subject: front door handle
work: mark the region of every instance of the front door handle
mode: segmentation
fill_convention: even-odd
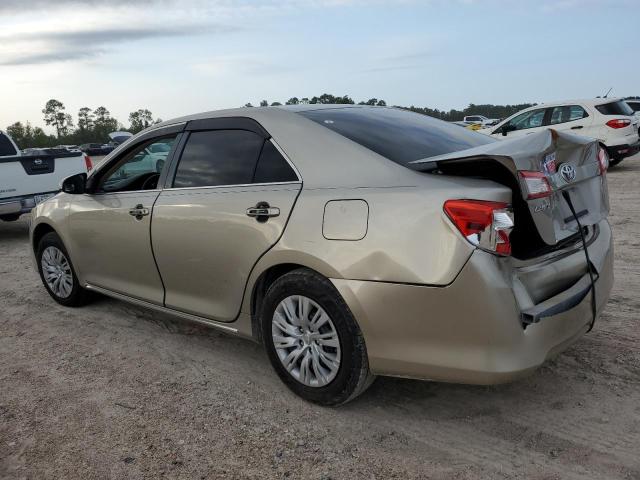
[[[142,204],[138,204],[136,207],[129,210],[129,214],[133,216],[138,220],[142,220],[143,216],[148,216],[150,213],[149,209],[145,208]]]
[[[575,126],[570,128],[573,130],[581,129],[584,127],[582,126]]]
[[[259,202],[256,206],[247,208],[246,211],[246,215],[250,217],[255,218],[260,222],[264,222],[268,220],[268,218],[280,216],[280,209],[276,207],[272,207],[266,202]]]

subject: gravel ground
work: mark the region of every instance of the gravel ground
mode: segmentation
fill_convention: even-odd
[[[640,357],[638,319],[640,307],[640,155],[625,161],[609,174],[612,213],[610,219],[614,229],[616,284],[609,305],[593,332],[529,378],[513,384],[494,387],[466,386],[381,378],[359,400],[340,408],[321,408],[298,399],[280,383],[259,346],[108,299],[77,310],[61,308],[48,297],[30,263],[26,220],[0,226],[0,478],[301,478],[318,479],[367,478],[496,479],[505,478],[550,479],[640,479]]]

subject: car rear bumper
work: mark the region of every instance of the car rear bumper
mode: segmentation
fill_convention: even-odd
[[[626,144],[611,146],[606,147],[608,153],[610,157],[619,159],[634,155],[640,151],[640,139],[634,143],[630,144]]]
[[[41,194],[35,194],[5,199],[0,199],[0,215],[8,215],[29,213],[37,204],[36,199],[37,195],[52,195],[57,192],[46,192]]]
[[[338,279],[332,280],[353,312],[364,335],[372,371],[377,374],[473,384],[492,384],[512,381],[533,371],[547,359],[567,348],[587,331],[592,318],[590,292],[580,298],[575,297],[584,282],[584,275],[567,289],[534,303],[513,268],[505,268],[504,260],[481,251],[475,251],[454,282],[445,287],[438,287]],[[597,271],[596,300],[598,314],[603,310],[613,285],[613,255],[610,226],[604,220],[600,225],[598,237],[588,246],[591,260]],[[557,309],[537,323],[526,325],[522,321],[523,313],[543,303]],[[552,270],[558,268],[557,261],[547,262],[538,268]],[[578,255],[584,259],[584,251],[578,250],[567,257]],[[574,264],[580,257],[573,257]]]

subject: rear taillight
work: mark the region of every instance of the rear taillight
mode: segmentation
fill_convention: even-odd
[[[598,152],[597,156],[599,167],[599,171],[600,175],[604,175],[605,174],[607,170],[609,165],[609,161],[607,152],[601,147],[600,146]]]
[[[85,163],[87,171],[88,172],[90,172],[92,170],[93,166],[91,158],[87,155],[85,155],[84,158]]]
[[[444,211],[453,223],[469,242],[485,250],[502,255],[510,255],[511,247],[509,235],[514,226],[513,219],[513,212],[507,203],[500,202],[460,199],[460,200],[447,200],[444,205]]]
[[[610,128],[617,129],[623,128],[628,126],[632,123],[630,119],[613,119],[606,122],[606,125],[610,127]]]
[[[518,173],[527,194],[527,200],[550,196],[553,191],[545,174],[541,172],[531,171],[519,171]]]

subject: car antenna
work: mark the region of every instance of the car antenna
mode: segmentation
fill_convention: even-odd
[[[612,91],[613,87],[611,87],[604,96],[603,98],[607,98],[610,92]]]

